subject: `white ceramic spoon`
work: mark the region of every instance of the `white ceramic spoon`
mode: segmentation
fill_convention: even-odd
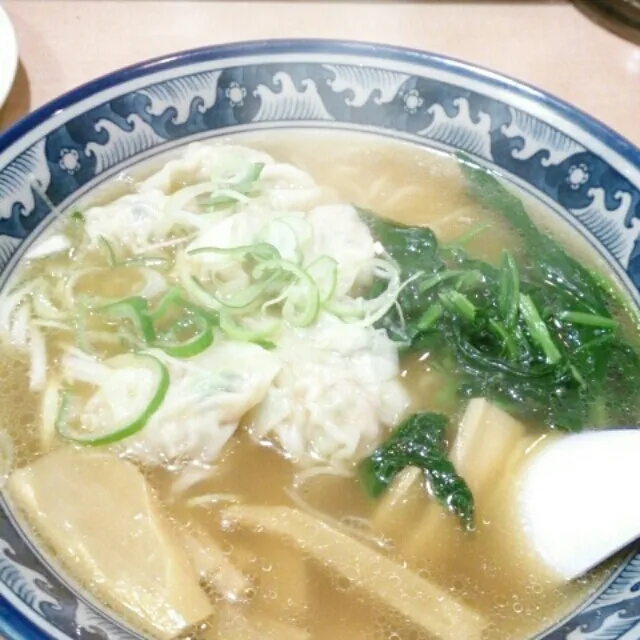
[[[623,429],[585,432],[560,438],[543,447],[526,462],[522,470],[520,489],[517,494],[517,513],[526,537],[539,559],[560,578],[568,581],[583,574],[633,541],[640,536],[640,501],[637,496],[640,477],[640,429]]]

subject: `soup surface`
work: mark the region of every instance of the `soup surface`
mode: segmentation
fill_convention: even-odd
[[[572,429],[616,423],[607,393],[577,428],[565,405],[542,407],[530,388],[518,387],[511,406],[503,389],[487,384],[485,396],[438,349],[453,333],[426,340],[444,319],[454,328],[469,308],[477,319],[488,294],[475,292],[505,260],[505,247],[519,266],[529,238],[471,193],[455,159],[407,145],[370,137],[311,131],[238,136],[226,141],[243,148],[202,145],[176,151],[98,189],[37,243],[5,292],[0,317],[4,338],[0,379],[8,493],[42,541],[80,583],[141,631],[158,637],[405,640],[525,638],[555,622],[603,580],[607,566],[567,584],[535,558],[517,524],[512,508],[521,466],[551,440]],[[422,271],[406,273],[374,223],[350,203],[375,213],[375,218],[431,230],[452,261],[428,280]],[[397,463],[398,448],[381,449],[400,423],[417,414],[437,435]],[[531,215],[582,262],[602,268],[581,241],[553,217],[529,206]],[[416,282],[422,297],[449,279],[457,285],[441,290],[414,336],[402,297]],[[634,323],[618,293],[609,288],[611,317],[600,319],[594,339],[615,328],[622,336]],[[467,452],[454,448],[457,435],[482,423],[485,433]],[[618,403],[629,424],[637,421],[637,405]],[[194,590],[188,605],[175,594],[192,581]],[[489,359],[492,342],[485,335],[477,347]],[[106,509],[111,515],[107,533],[97,523]],[[158,544],[158,557],[144,558],[149,543]],[[527,291],[525,267],[520,266],[521,291]]]

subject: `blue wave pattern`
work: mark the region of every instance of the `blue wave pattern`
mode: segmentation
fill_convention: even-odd
[[[128,630],[105,614],[79,598],[38,555],[34,553],[12,520],[5,514],[0,519],[0,582],[7,586],[15,596],[37,615],[42,617],[57,631],[60,638],[76,638],[82,640],[106,640],[111,637],[120,640],[136,637]],[[3,512],[7,507],[2,500]]]
[[[640,216],[640,192],[606,161],[551,125],[492,97],[467,89],[462,78],[459,85],[391,70],[382,66],[282,62],[220,68],[212,60],[209,69],[172,77],[116,97],[75,116],[0,169],[0,269],[4,268],[19,245],[50,213],[51,205],[57,206],[98,176],[174,140],[223,132],[230,127],[252,128],[265,123],[291,126],[326,123],[410,134],[417,142],[468,152],[526,183],[573,215],[609,252],[640,289],[640,245],[636,223]],[[32,550],[7,514],[0,518],[0,581],[29,609],[46,620],[64,637],[125,640],[136,636],[82,600]],[[640,554],[632,559],[611,585],[567,622],[539,637],[545,640],[637,640],[640,636]]]
[[[41,146],[46,154],[45,191],[53,205],[61,202],[89,180],[123,161],[168,141],[254,122],[306,122],[331,121],[392,130],[422,136],[427,144],[434,141],[453,149],[462,149],[487,160],[524,181],[569,211],[582,210],[594,206],[593,189],[602,189],[603,205],[596,214],[601,217],[619,209],[621,193],[630,197],[625,218],[600,238],[627,270],[634,283],[640,287],[640,245],[632,223],[640,217],[640,194],[624,176],[598,157],[553,127],[500,101],[441,81],[373,68],[340,65],[267,64],[208,71],[168,80],[114,99],[70,120],[47,137]],[[0,173],[0,234],[23,238],[46,217],[50,207],[26,184],[15,184],[30,160],[27,153]],[[18,190],[23,196],[10,203],[11,192]],[[626,256],[619,245],[632,245]],[[597,235],[598,225],[588,225]]]
[[[640,625],[640,556],[636,554],[609,587],[590,604],[570,620],[551,633],[545,636],[544,640],[615,640],[625,638],[625,640],[635,640],[640,637],[640,633],[629,636],[624,635],[633,631]]]

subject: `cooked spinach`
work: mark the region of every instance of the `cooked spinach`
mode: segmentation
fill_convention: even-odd
[[[437,238],[431,230],[425,227],[412,227],[396,223],[391,223],[369,211],[358,208],[359,216],[365,221],[374,237],[382,243],[385,249],[400,268],[404,279],[408,279],[423,271],[425,279],[437,273],[442,278],[445,265],[440,254]],[[385,328],[392,339],[404,343],[411,343],[416,335],[416,324],[424,309],[422,292],[418,285],[418,280],[413,280],[401,291],[398,301],[402,310],[402,318],[394,307],[380,322],[379,326]],[[386,286],[386,282],[374,282],[369,294],[372,297],[378,296]],[[424,282],[422,277],[419,282]]]
[[[478,201],[489,210],[499,214],[517,231],[521,234],[524,249],[531,259],[526,266],[526,274],[532,282],[545,283],[559,288],[564,296],[572,296],[578,301],[585,305],[594,313],[607,312],[607,305],[603,293],[593,272],[582,265],[565,251],[555,240],[536,226],[527,213],[521,200],[506,189],[494,176],[475,165],[463,154],[459,154],[459,165],[469,191]],[[534,258],[544,257],[544,261],[539,261]]]
[[[386,489],[396,475],[406,467],[414,466],[424,470],[429,487],[434,497],[444,506],[459,517],[468,528],[473,525],[474,507],[473,497],[467,484],[457,473],[446,452],[445,431],[448,420],[445,416],[435,413],[419,413],[411,416],[398,426],[387,440],[369,456],[360,462],[359,469],[360,480],[370,495],[377,497]]]
[[[405,226],[379,217],[369,211],[359,211],[375,237],[400,267],[403,280],[419,272],[423,273],[402,291],[398,301],[401,312],[393,309],[380,323],[392,339],[402,342],[405,349],[429,351],[429,360],[456,382],[459,399],[483,396],[517,417],[563,430],[578,431],[584,428],[636,424],[639,410],[640,356],[614,315],[622,304],[615,288],[600,274],[581,264],[531,221],[521,201],[492,176],[463,156],[459,164],[469,191],[491,216],[498,216],[522,237],[522,251],[504,251],[497,266],[476,258],[459,244],[442,247],[430,228]]]

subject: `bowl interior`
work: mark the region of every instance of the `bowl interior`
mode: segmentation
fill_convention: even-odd
[[[0,279],[4,284],[28,246],[60,212],[66,211],[95,187],[121,171],[191,141],[248,132],[306,128],[349,131],[385,136],[447,152],[465,151],[480,164],[501,174],[575,229],[610,268],[637,303],[640,284],[640,247],[636,220],[640,212],[640,175],[637,150],[598,122],[535,89],[460,62],[418,52],[374,45],[316,41],[276,41],[233,45],[189,52],[129,68],[76,90],[31,115],[0,138]],[[0,631],[7,637],[30,637],[37,629],[53,637],[128,638],[136,634],[102,610],[23,534],[23,523],[4,500],[0,525],[0,595]],[[631,553],[605,585],[569,617],[538,637],[550,640],[631,638],[640,619],[635,590],[640,580],[640,556]]]

